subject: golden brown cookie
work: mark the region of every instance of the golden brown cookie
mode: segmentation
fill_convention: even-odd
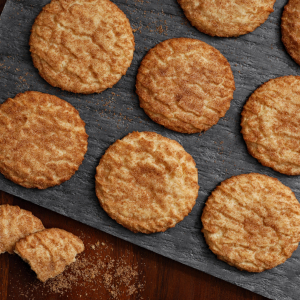
[[[200,132],[208,129],[217,123],[220,118],[224,116],[230,105],[235,87],[234,79],[230,65],[224,56],[215,48],[199,40],[187,38],[173,38],[165,41],[157,45],[149,51],[142,61],[138,71],[136,86],[136,91],[139,97],[140,105],[152,120],[172,130],[184,133],[191,133]]]
[[[28,236],[16,243],[16,246],[14,252],[18,254],[22,259],[30,265],[32,270],[36,273],[39,280],[43,282],[58,275],[64,271],[65,267],[76,261],[75,260],[76,255],[84,251],[84,245],[81,239],[71,233],[61,229],[55,228],[47,229]]]
[[[289,175],[300,175],[300,76],[286,76],[270,80],[258,88],[250,97],[246,103],[242,112],[241,130],[249,152],[254,157],[263,165],[270,167],[281,173]]]
[[[42,230],[44,229],[42,222],[30,212],[26,210],[21,209],[17,206],[5,205],[0,205],[0,254],[6,252],[13,254],[13,252],[16,242],[28,235]]]
[[[259,26],[266,21],[270,13],[273,12],[273,6],[276,0],[251,0],[247,1],[243,0],[178,0],[178,2],[181,6],[187,18],[191,23],[194,26],[200,31],[206,34],[213,36],[227,37],[243,35],[253,31]]]
[[[87,149],[87,140],[88,136],[85,131],[85,124],[79,115],[78,111],[69,103],[55,96],[38,92],[31,91],[16,95],[15,98],[10,98],[0,105],[0,172],[8,179],[27,188],[33,188],[44,189],[61,183],[71,178],[78,169],[82,162]]]
[[[297,248],[300,240],[300,205],[291,189],[284,185],[277,179],[267,176],[255,173],[251,173],[232,177],[222,182],[212,193],[206,203],[202,216],[203,232],[207,243],[209,247],[218,258],[239,269],[251,272],[261,272],[267,269],[270,269],[284,262],[288,259]]]
[[[134,132],[129,134],[121,140],[117,140],[114,144],[110,146],[101,159],[96,171],[96,193],[101,205],[108,215],[122,225],[134,232],[150,233],[164,231],[174,226],[190,213],[198,195],[198,175],[193,158],[183,148],[178,142],[167,138],[153,132]]]
[[[126,16],[115,4],[108,0],[80,0],[76,1],[62,0],[52,0],[50,4],[46,5],[36,19],[33,26],[29,44],[34,66],[38,69],[41,76],[51,85],[71,92],[87,94],[101,92],[117,83],[126,72],[132,61],[135,43],[130,23]]]
[[[299,23],[300,15],[300,0],[289,0],[288,4],[284,8],[281,22],[282,40],[283,44],[284,44],[287,51],[295,61],[297,63],[300,65],[300,21]]]

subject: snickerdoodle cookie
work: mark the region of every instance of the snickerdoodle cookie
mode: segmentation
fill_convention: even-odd
[[[27,188],[33,188],[44,189],[51,186],[58,185],[71,178],[78,169],[82,162],[87,149],[87,143],[88,135],[86,134],[84,121],[80,117],[78,111],[69,103],[55,96],[33,91],[21,93],[12,98],[7,99],[4,103],[0,105],[0,172],[8,179]]]
[[[287,51],[295,61],[297,63],[300,65],[300,8],[300,0],[289,0],[288,4],[284,8],[281,22],[282,40],[284,44]]]
[[[247,1],[243,0],[178,0],[187,18],[191,23],[194,26],[200,31],[206,34],[213,36],[227,37],[243,35],[253,31],[259,26],[266,21],[270,13],[273,12],[273,6],[276,0],[251,0]]]
[[[148,116],[154,121],[172,130],[184,133],[194,133],[204,131],[217,123],[220,118],[224,116],[230,105],[235,87],[234,79],[230,65],[227,60],[217,49],[199,40],[188,38],[173,38],[165,41],[157,45],[149,51],[142,61],[138,71],[136,83],[136,91],[139,97],[140,105]]]
[[[246,103],[242,112],[241,130],[249,152],[254,157],[263,165],[270,167],[279,172],[289,175],[300,175],[300,76],[285,76],[270,80],[258,88],[250,97]]]
[[[42,222],[30,212],[26,210],[21,209],[17,206],[5,205],[0,205],[0,254],[6,252],[6,251],[12,255],[16,242],[28,235],[42,230],[44,229]]]
[[[198,173],[193,159],[178,142],[162,136],[153,132],[134,132],[129,134],[121,140],[117,140],[114,144],[110,146],[101,159],[96,171],[96,193],[101,205],[108,215],[122,225],[134,232],[150,233],[164,231],[174,226],[190,213],[195,203],[198,193]]]
[[[202,216],[203,232],[207,243],[209,247],[218,258],[237,268],[251,272],[261,272],[267,269],[270,269],[286,261],[297,248],[300,240],[300,205],[292,191],[277,179],[267,176],[255,173],[250,173],[232,177],[222,182],[212,193],[206,203]]]
[[[18,254],[22,259],[30,265],[32,270],[36,273],[39,280],[43,282],[58,275],[63,272],[66,266],[74,262],[76,255],[84,251],[84,245],[81,239],[71,233],[61,229],[55,228],[47,229],[40,232],[32,234],[20,240],[16,245],[14,252]]]
[[[75,1],[61,0],[52,0],[50,4],[46,5],[36,19],[33,25],[29,44],[34,66],[38,69],[41,76],[51,85],[71,92],[88,94],[101,92],[117,83],[126,72],[132,61],[135,43],[130,23],[126,16],[115,4],[108,0],[79,0]]]

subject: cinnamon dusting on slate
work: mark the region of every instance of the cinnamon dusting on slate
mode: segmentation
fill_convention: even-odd
[[[139,9],[133,9],[128,13],[135,15],[135,23],[137,24],[132,24],[134,33],[139,32],[137,33],[142,33],[142,30],[145,29],[149,32],[154,32],[154,31],[162,35],[168,36],[168,30],[167,21],[168,20],[162,19],[166,17],[166,15],[163,10],[161,12],[157,12],[152,10],[148,11],[142,11]],[[155,14],[156,18],[150,17],[152,21],[147,24],[148,25],[144,24],[145,16],[146,18],[149,14],[154,16]],[[143,20],[138,19],[142,13],[143,17]],[[142,0],[135,0],[138,2],[144,1]]]

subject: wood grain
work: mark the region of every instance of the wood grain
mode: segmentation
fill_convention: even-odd
[[[4,7],[6,0],[0,0],[0,15]]]
[[[214,300],[218,299],[227,300],[261,300],[265,298],[236,286],[166,258],[78,222],[3,192],[0,192],[0,204],[12,204],[31,211],[42,220],[46,228],[57,227],[70,231],[80,236],[87,247],[86,254],[92,254],[92,247],[99,241],[108,246],[102,248],[102,257],[110,256],[111,261],[122,259],[128,266],[137,265],[138,281],[145,284],[143,289],[138,293],[128,296],[126,293],[114,299],[182,299],[186,300],[199,299]],[[99,281],[83,286],[74,285],[71,290],[66,291],[63,295],[49,292],[46,287],[39,283],[34,273],[17,255],[0,254],[0,300],[15,299],[75,299],[112,299],[110,291]],[[0,0],[0,13],[3,8],[5,0]],[[90,288],[97,285],[96,293]],[[98,278],[102,278],[102,273]]]
[[[7,298],[8,283],[9,263],[9,255],[10,254],[6,253],[0,255],[0,300],[6,300]],[[0,205],[3,204],[13,204],[13,196],[10,195],[3,192],[0,192]]]

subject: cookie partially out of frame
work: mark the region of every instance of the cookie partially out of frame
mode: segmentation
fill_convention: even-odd
[[[254,157],[263,165],[270,167],[281,173],[289,175],[300,175],[300,76],[285,76],[270,80],[258,88],[250,97],[246,103],[242,112],[241,130],[249,152]]]
[[[200,31],[211,36],[228,37],[243,35],[253,31],[259,26],[266,21],[270,13],[273,12],[273,6],[276,0],[253,0],[249,1],[233,0],[178,0],[187,18],[191,23],[194,26]]]
[[[224,116],[230,105],[235,87],[234,79],[230,65],[225,57],[215,48],[199,40],[188,38],[173,38],[160,43],[148,52],[142,61],[138,71],[136,83],[136,91],[139,97],[140,105],[148,116],[154,121],[172,130],[184,133],[194,133],[204,131],[217,123],[220,118]]]
[[[202,216],[203,232],[207,243],[210,249],[218,258],[239,269],[251,272],[261,272],[274,267],[285,262],[297,248],[300,240],[300,205],[292,191],[278,180],[271,177],[255,173],[250,173],[232,177],[222,182],[212,193],[206,203]]]
[[[16,243],[14,252],[18,254],[22,259],[30,265],[32,270],[36,273],[39,280],[43,282],[58,275],[64,271],[65,267],[76,261],[75,260],[76,255],[84,251],[84,245],[80,238],[64,230],[56,228],[49,229],[46,229],[40,232],[28,236]]]
[[[300,25],[299,21],[300,17],[300,0],[289,0],[288,4],[284,8],[281,21],[282,41],[288,53],[289,53],[296,63],[300,65]]]
[[[7,178],[18,184],[28,188],[33,188],[44,189],[51,186],[58,185],[71,178],[78,169],[82,162],[87,149],[87,141],[88,135],[86,134],[84,121],[80,118],[78,111],[69,103],[55,96],[38,92],[31,91],[29,92],[21,93],[12,98],[7,99],[4,103],[0,105],[0,172]]]
[[[50,4],[46,5],[36,19],[32,28],[29,45],[34,65],[39,71],[40,75],[51,85],[71,92],[87,94],[101,92],[117,83],[126,72],[132,61],[135,43],[130,23],[126,16],[115,4],[108,0],[96,0],[92,1],[82,0],[75,1],[61,0],[52,0]]]
[[[96,171],[96,193],[101,205],[108,215],[122,225],[134,232],[150,233],[164,231],[174,226],[190,213],[198,195],[198,173],[193,159],[178,142],[162,136],[153,132],[134,132],[129,134],[121,140],[117,140],[114,144],[110,146],[101,159]]]
[[[36,217],[30,212],[26,210],[21,209],[17,206],[5,205],[0,205],[0,254],[6,252],[12,254],[16,243],[22,238],[26,236],[45,229],[40,219]]]

